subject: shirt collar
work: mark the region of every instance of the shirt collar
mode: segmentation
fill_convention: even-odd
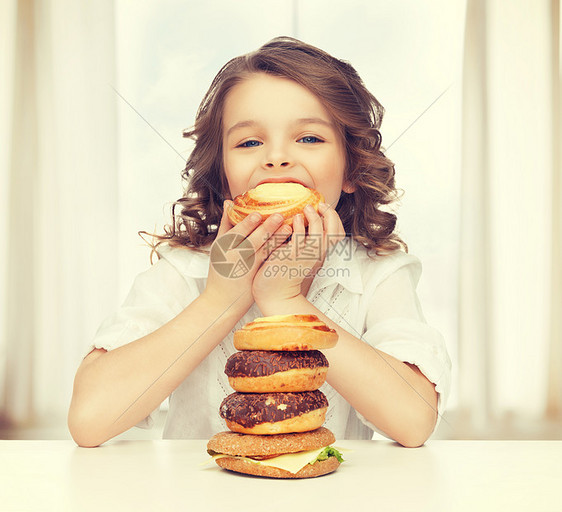
[[[327,255],[323,265],[314,280],[312,286],[316,290],[330,285],[335,282],[339,284],[352,293],[360,294],[364,292],[363,282],[361,274],[361,263],[366,254],[363,248],[355,240],[350,237],[346,237],[333,247]]]

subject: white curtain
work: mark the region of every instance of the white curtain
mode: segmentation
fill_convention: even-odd
[[[115,95],[111,87],[115,79],[113,0],[3,0],[1,8],[3,48],[1,98],[2,111],[10,114],[2,118],[1,186],[2,190],[0,236],[0,390],[0,408],[3,426],[64,423],[72,387],[72,380],[86,340],[92,337],[99,321],[117,303],[115,253],[117,246],[117,199]]]
[[[519,0],[508,2],[497,0],[468,0],[467,8],[463,78],[462,219],[460,229],[459,393],[460,431],[483,438],[499,425],[507,433],[525,435],[524,428],[514,433],[515,425],[527,425],[530,432],[542,420],[561,416],[562,400],[561,388],[562,354],[561,212],[560,113],[560,23],[559,0]]]

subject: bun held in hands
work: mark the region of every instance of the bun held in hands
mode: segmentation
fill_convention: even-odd
[[[319,203],[324,202],[322,194],[314,189],[310,189],[299,183],[288,182],[284,183],[264,183],[234,198],[232,207],[227,210],[228,217],[234,226],[254,211],[259,212],[264,220],[272,214],[279,213],[284,217],[284,224],[292,225],[293,217],[297,214],[302,214],[305,206],[311,204],[317,212]],[[306,218],[303,214],[304,221],[306,225]]]

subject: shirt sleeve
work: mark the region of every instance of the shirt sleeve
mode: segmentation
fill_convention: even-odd
[[[451,364],[443,337],[436,329],[426,323],[416,292],[416,288],[421,272],[421,265],[415,257],[403,258],[404,262],[383,279],[373,292],[366,318],[366,328],[362,339],[373,347],[390,355],[401,361],[416,365],[428,380],[435,384],[438,398],[436,429],[445,409],[449,393],[451,380]],[[371,428],[379,432],[374,426],[358,413],[360,420]]]
[[[195,283],[185,279],[170,262],[162,258],[147,270],[136,277],[130,290],[123,304],[113,313],[103,321],[93,339],[88,345],[84,356],[96,348],[109,351],[139,339],[156,330],[179,314],[198,294]],[[143,428],[150,428],[153,424],[153,419],[150,415],[136,426]]]

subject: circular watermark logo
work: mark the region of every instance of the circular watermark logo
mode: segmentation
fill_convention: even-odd
[[[253,246],[244,236],[237,234],[227,233],[216,239],[211,249],[210,256],[211,264],[215,271],[224,277],[236,279],[242,277],[249,272],[254,263],[255,257]]]

